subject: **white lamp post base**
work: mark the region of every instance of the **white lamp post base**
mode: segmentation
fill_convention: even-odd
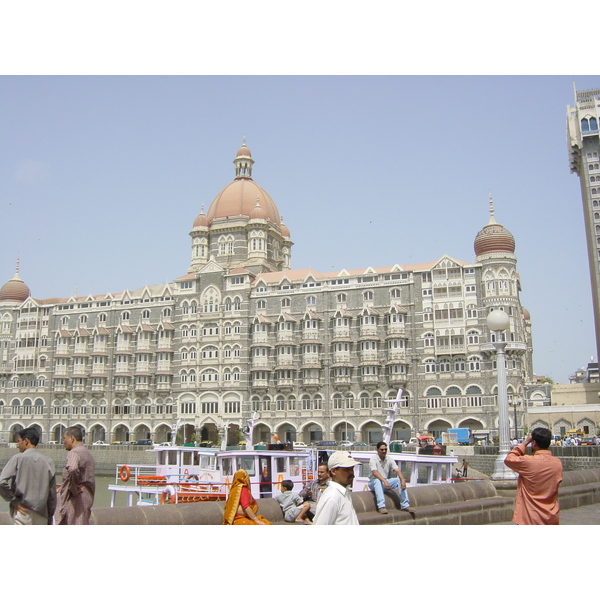
[[[508,454],[508,451],[503,451],[501,450],[498,455],[495,461],[493,474],[491,478],[493,480],[515,480],[518,478],[518,474],[512,470],[507,467],[504,463],[505,458]]]

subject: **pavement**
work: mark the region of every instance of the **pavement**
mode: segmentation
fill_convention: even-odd
[[[560,511],[560,525],[600,525],[600,504],[594,504]],[[515,523],[509,522],[504,522],[500,523],[495,523],[495,525],[515,525]]]
[[[561,510],[560,515],[560,525],[600,525],[600,504],[594,504],[566,510]],[[489,477],[483,473],[474,469],[469,466],[468,473],[468,478],[479,479],[489,479]],[[496,523],[493,525],[515,525],[515,523],[509,522]]]

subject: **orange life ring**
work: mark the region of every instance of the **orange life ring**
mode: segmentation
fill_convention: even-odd
[[[119,473],[120,478],[123,482],[127,482],[130,478],[130,469],[127,465],[123,465],[120,470]]]

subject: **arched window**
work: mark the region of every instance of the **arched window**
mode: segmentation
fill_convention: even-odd
[[[475,330],[470,330],[467,334],[467,343],[470,344],[478,344],[479,342],[479,332]]]
[[[582,118],[584,119],[581,119],[581,126],[582,132],[588,132],[590,129],[588,120],[586,118]]]
[[[473,356],[469,358],[469,371],[474,372],[480,371],[480,362],[481,364],[480,358],[476,356]]]
[[[427,359],[424,361],[425,367],[425,372],[428,373],[435,373],[436,371],[436,364],[434,358],[429,358],[431,359]]]

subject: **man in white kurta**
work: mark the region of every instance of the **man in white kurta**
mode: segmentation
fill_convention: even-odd
[[[360,525],[351,499],[351,489],[354,478],[354,467],[359,464],[348,452],[338,451],[329,456],[328,467],[331,477],[329,484],[322,494],[317,505],[315,517],[313,524],[318,525]]]

